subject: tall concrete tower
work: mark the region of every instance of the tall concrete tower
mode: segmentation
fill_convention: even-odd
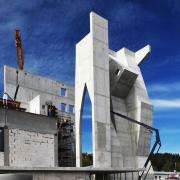
[[[150,148],[151,136],[150,132],[145,129],[111,113],[111,111],[115,111],[149,125],[152,125],[152,114],[153,108],[150,102],[139,66],[150,52],[150,46],[148,45],[136,52],[133,52],[125,48],[123,48],[116,52],[109,49],[108,40],[108,21],[91,11],[90,16],[90,33],[85,36],[76,46],[76,66],[75,89],[75,112],[76,134],[76,163],[77,167],[81,166],[81,134],[82,112],[85,93],[88,90],[92,106],[92,128],[93,150],[93,167],[130,167],[135,168],[142,167],[149,153]]]

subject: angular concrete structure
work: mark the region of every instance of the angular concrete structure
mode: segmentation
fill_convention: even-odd
[[[131,118],[148,125],[152,125],[152,116],[153,108],[150,102],[144,82],[142,74],[139,66],[150,52],[150,46],[148,45],[136,52],[133,52],[125,48],[123,48],[116,52],[109,49],[108,38],[108,22],[107,20],[92,12],[90,15],[90,33],[81,40],[76,46],[76,73],[75,82],[75,111],[76,133],[76,166],[81,167],[81,128],[82,112],[85,92],[88,91],[92,105],[93,157],[93,166],[96,167],[137,168],[143,167],[145,161],[149,153],[151,140],[151,133],[147,130],[140,126],[132,123],[118,116],[111,114],[111,111],[117,112]]]

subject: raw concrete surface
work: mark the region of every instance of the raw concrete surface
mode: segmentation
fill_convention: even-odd
[[[42,115],[40,115],[8,109],[0,108],[0,126],[4,127],[4,151],[0,155],[0,165],[4,166],[38,167],[46,166],[49,167],[53,167],[57,165],[57,145],[54,144],[57,143],[57,136],[55,135],[57,132],[57,128],[56,124],[57,120],[56,118],[52,118]]]
[[[61,83],[57,81],[49,79],[48,78],[33,74],[23,70],[19,70],[12,67],[6,66],[4,66],[4,91],[10,95],[13,99],[14,96],[17,84],[19,84],[19,89],[18,91],[16,100],[20,102],[21,102],[21,106],[22,108],[26,108],[27,112],[30,112],[30,101],[32,101],[35,97],[40,96],[40,114],[47,115],[47,109],[46,104],[51,101],[53,105],[55,105],[60,111],[60,104],[64,102],[67,106],[66,107],[66,111],[69,112],[69,105],[74,105],[74,87],[66,84]],[[62,88],[66,89],[66,93],[64,97],[61,94],[61,88]]]
[[[33,180],[33,175],[31,174],[0,174],[0,180]]]
[[[147,92],[140,66],[145,59],[150,53],[151,49],[149,45],[146,46],[136,52],[134,52],[126,48],[122,48],[116,52],[109,49],[108,36],[108,22],[105,18],[101,17],[92,11],[90,14],[90,33],[85,36],[81,41],[76,44],[76,65],[75,88],[75,111],[76,133],[76,167],[81,167],[81,153],[82,147],[81,143],[82,135],[81,129],[82,117],[82,112],[85,92],[88,90],[92,106],[92,129],[93,151],[93,167],[101,167],[138,168],[143,167],[144,164],[150,151],[151,133],[142,127],[110,113],[110,111],[114,111],[151,126],[153,118],[153,108]]]

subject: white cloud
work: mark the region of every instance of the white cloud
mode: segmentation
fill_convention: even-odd
[[[162,95],[160,96],[165,98],[158,98],[152,99],[152,101],[153,105],[157,108],[163,108],[161,109],[168,108],[180,108],[180,97],[178,95],[180,91],[180,82],[173,82],[175,83],[154,84],[148,86],[148,90],[151,94],[152,93],[156,94],[156,98],[158,94]],[[169,95],[169,97],[174,97],[171,95],[176,95],[176,97],[177,98],[166,99],[167,95]]]
[[[92,117],[92,115],[90,114],[85,114],[87,115],[84,115],[83,114],[82,119],[91,119]]]
[[[180,91],[180,82],[175,82],[177,83],[165,84],[157,84],[149,85],[148,87],[148,91],[151,92],[173,92],[171,91],[175,92],[176,91]]]
[[[153,105],[157,108],[180,108],[180,99],[172,99],[168,100],[164,99],[152,99],[152,101]]]

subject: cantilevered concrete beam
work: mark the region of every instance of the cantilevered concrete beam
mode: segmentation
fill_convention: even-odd
[[[135,53],[135,57],[137,65],[140,65],[146,57],[150,54],[151,50],[151,47],[152,46],[148,45],[143,48],[139,50]]]

